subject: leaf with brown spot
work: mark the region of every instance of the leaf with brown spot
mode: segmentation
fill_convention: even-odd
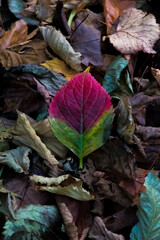
[[[128,9],[123,11],[123,12],[119,19],[119,23],[116,30],[114,34],[108,36],[110,41],[117,50],[124,54],[135,54],[140,51],[143,51],[147,53],[152,53],[152,54],[156,53],[153,49],[154,44],[158,40],[160,32],[159,24],[157,24],[154,15],[150,14],[147,14],[144,12],[135,8],[130,8]]]

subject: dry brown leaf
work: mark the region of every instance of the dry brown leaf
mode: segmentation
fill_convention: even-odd
[[[122,14],[123,10],[133,7],[136,7],[136,1],[134,0],[103,0],[104,12],[105,17],[107,26],[107,34],[109,34],[111,29],[112,25],[121,14]]]
[[[58,73],[62,73],[68,81],[74,76],[78,73],[79,72],[77,72],[74,70],[68,67],[66,63],[63,61],[57,58],[54,58],[54,59],[46,61],[45,63],[41,64],[42,65],[49,69],[50,70],[56,71]]]
[[[152,74],[157,81],[160,87],[160,70],[158,69],[152,68],[151,66],[151,70]]]
[[[150,14],[146,14],[146,13],[140,10],[138,10],[134,8],[130,8],[128,9],[123,11],[123,12],[119,19],[119,23],[117,29],[115,33],[109,36],[110,41],[114,46],[117,50],[124,54],[134,54],[138,52],[139,51],[143,51],[147,53],[157,53],[151,48],[153,47],[155,42],[158,40],[160,32],[159,24],[157,24],[154,15]]]
[[[0,40],[0,49],[3,50],[10,46],[27,41],[28,28],[26,22],[22,19],[17,21],[13,24],[13,25],[11,30],[7,31]]]
[[[31,41],[14,47],[9,49],[0,51],[0,62],[2,63],[3,67],[6,67],[17,66],[21,64],[34,63],[40,63],[45,62],[48,58],[47,53],[46,55],[45,49],[46,45],[44,41],[36,39],[35,39]]]
[[[123,236],[118,234],[116,234],[110,231],[106,228],[104,223],[102,219],[99,217],[95,217],[94,219],[94,223],[89,234],[89,238],[95,240],[107,240],[105,239],[110,240],[125,240]]]

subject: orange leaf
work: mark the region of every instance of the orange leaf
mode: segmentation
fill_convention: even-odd
[[[111,29],[112,25],[125,9],[133,7],[136,7],[136,1],[134,0],[103,0],[104,12],[105,17],[107,26],[107,34],[109,34]]]

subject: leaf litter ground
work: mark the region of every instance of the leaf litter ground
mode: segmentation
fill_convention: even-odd
[[[111,0],[96,1],[92,0],[63,1],[51,0],[37,1],[9,0],[8,2],[0,1],[0,72],[1,76],[0,85],[0,239],[11,240],[27,239],[84,240],[160,240],[159,197],[160,143],[160,66],[159,61],[160,53],[160,16],[158,10],[158,5],[155,1],[129,0],[125,1]]]

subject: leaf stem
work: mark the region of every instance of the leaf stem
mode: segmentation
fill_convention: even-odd
[[[68,25],[70,29],[71,27],[71,26],[73,19],[74,18],[76,14],[76,10],[74,9],[73,9],[70,14],[68,21]]]
[[[83,156],[81,156],[79,160],[79,169],[83,169]]]

